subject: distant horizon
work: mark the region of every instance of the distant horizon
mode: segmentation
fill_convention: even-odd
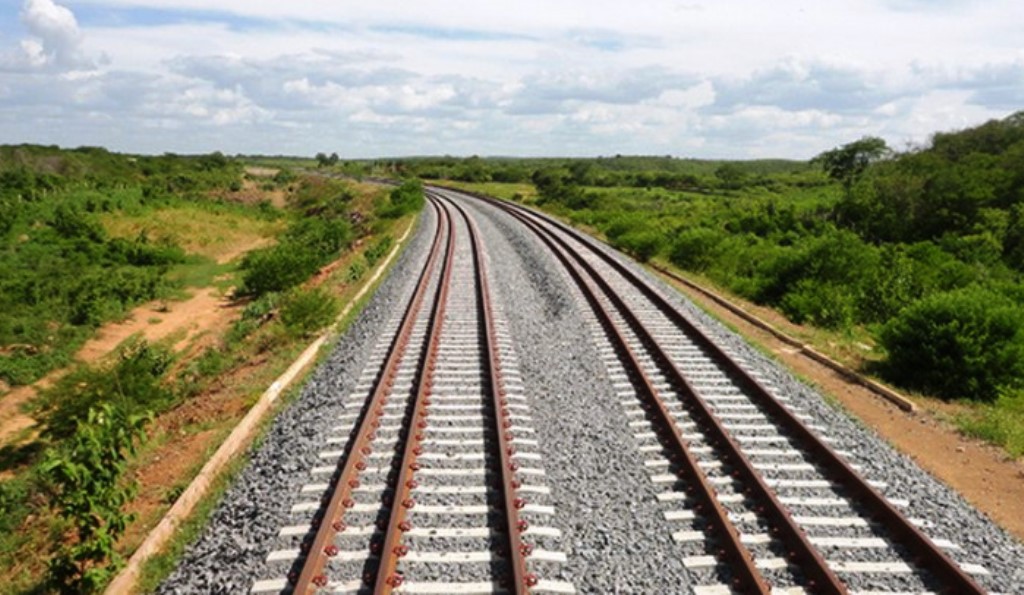
[[[606,0],[563,0],[556,5],[538,0],[501,1],[469,5],[453,0],[327,4],[314,1],[222,0],[214,9],[204,0],[12,0],[0,18],[0,142],[104,147],[132,154],[203,153],[310,155],[335,152],[349,159],[370,159],[377,155],[489,155],[525,158],[541,155],[669,155],[708,160],[805,159],[868,135],[884,138],[894,149],[925,144],[934,132],[959,130],[1024,109],[1024,50],[1019,41],[1024,5],[1016,0],[837,0],[824,5],[785,0],[769,5],[751,0],[710,3],[649,0],[640,8]]]

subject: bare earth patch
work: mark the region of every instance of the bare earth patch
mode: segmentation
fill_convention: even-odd
[[[1001,449],[964,436],[935,415],[940,409],[932,400],[910,397],[922,410],[915,414],[905,412],[861,386],[852,384],[835,371],[807,357],[769,333],[753,325],[703,296],[663,276],[668,281],[693,300],[739,330],[744,335],[773,352],[778,359],[800,376],[813,382],[826,394],[836,399],[845,409],[934,476],[954,489],[973,505],[1019,539],[1024,539],[1024,464],[1013,460]],[[796,327],[776,312],[744,302],[733,297],[733,303],[788,333]],[[807,335],[806,331],[791,333],[800,336]]]
[[[95,337],[86,342],[76,355],[77,360],[84,363],[94,363],[114,351],[123,341],[138,333],[151,343],[170,338],[178,338],[172,347],[175,352],[199,348],[205,336],[217,337],[227,330],[235,316],[239,306],[233,305],[213,288],[205,288],[186,300],[166,303],[166,312],[162,302],[152,302],[136,307],[125,321],[105,325],[97,332]],[[21,412],[21,406],[36,396],[38,390],[52,385],[66,370],[56,370],[32,385],[14,388],[0,399],[0,445],[4,445],[21,435],[35,424],[35,420]]]

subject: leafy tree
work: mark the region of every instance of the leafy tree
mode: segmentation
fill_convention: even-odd
[[[716,259],[718,247],[722,239],[722,234],[715,230],[702,227],[698,227],[683,231],[676,237],[672,245],[669,257],[672,263],[684,269],[700,272],[706,270]]]
[[[876,137],[865,137],[859,140],[849,143],[835,149],[821,153],[811,161],[820,164],[825,172],[832,178],[840,182],[848,190],[867,168],[872,163],[891,155],[891,151],[883,139]]]
[[[723,188],[734,189],[741,188],[746,178],[746,173],[738,164],[732,163],[724,163],[715,170],[715,175],[719,180]]]

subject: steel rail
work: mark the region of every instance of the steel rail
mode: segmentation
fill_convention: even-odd
[[[300,572],[294,582],[293,593],[302,594],[314,592],[319,588],[327,586],[329,580],[324,571],[329,559],[338,553],[333,541],[337,534],[345,530],[344,513],[353,504],[352,493],[360,484],[359,473],[366,468],[365,457],[372,452],[371,443],[376,439],[376,429],[380,427],[379,418],[385,413],[383,408],[409,344],[418,313],[422,307],[425,295],[440,253],[445,230],[452,236],[451,224],[447,214],[435,206],[437,216],[435,235],[427,261],[421,272],[413,295],[406,308],[401,325],[392,342],[389,354],[376,381],[372,395],[360,414],[354,440],[350,440],[344,456],[340,460],[330,490],[330,496],[323,513],[314,518],[315,537],[306,549]]]
[[[672,460],[682,466],[679,474],[681,480],[689,480],[690,495],[696,500],[698,508],[708,509],[707,519],[713,528],[721,549],[718,556],[720,562],[729,566],[737,575],[732,586],[740,592],[767,594],[771,592],[770,584],[757,568],[751,552],[742,544],[740,534],[728,517],[728,513],[717,499],[715,491],[690,450],[689,441],[683,436],[660,394],[642,367],[625,336],[615,323],[611,314],[598,299],[597,292],[585,278],[578,265],[574,264],[553,239],[531,221],[513,214],[537,235],[549,248],[564,266],[578,286],[606,330],[613,339],[613,343],[620,354],[620,360],[633,377],[640,380],[637,384],[638,391],[645,401],[663,438],[662,443],[670,452]]]
[[[512,575],[512,594],[526,594],[539,582],[537,576],[528,572],[525,560],[532,551],[532,545],[523,541],[521,533],[528,529],[528,523],[520,517],[519,510],[527,504],[526,499],[517,496],[520,483],[515,473],[519,466],[512,459],[516,451],[510,410],[501,371],[501,358],[497,343],[495,322],[482,246],[476,225],[461,205],[452,203],[466,221],[470,234],[477,277],[477,300],[483,316],[482,326],[488,359],[487,378],[493,411],[494,431],[498,441],[499,464],[502,486],[502,491],[505,544]]]
[[[527,213],[557,227],[576,239],[634,285],[672,321],[729,372],[769,413],[782,426],[814,456],[819,457],[819,468],[828,478],[850,490],[858,502],[869,511],[872,519],[886,528],[892,540],[908,549],[914,565],[930,574],[949,592],[980,595],[987,592],[953,560],[891,504],[839,455],[805,425],[762,384],[733,359],[713,340],[690,321],[634,272],[602,250],[595,248],[583,234],[561,223],[523,207],[480,196],[485,200],[507,212]]]
[[[411,491],[418,485],[414,473],[421,468],[417,460],[423,449],[421,442],[425,439],[425,430],[428,426],[430,398],[434,372],[436,368],[455,259],[455,224],[446,208],[439,205],[449,222],[448,242],[445,259],[429,324],[426,354],[416,378],[416,393],[411,407],[412,414],[405,429],[405,439],[398,476],[395,482],[384,541],[374,582],[373,593],[379,595],[390,593],[404,582],[403,574],[397,572],[398,561],[408,553],[408,548],[402,542],[404,533],[412,528],[406,520],[406,512],[416,505]]]
[[[792,517],[786,507],[781,503],[734,439],[705,401],[673,364],[671,360],[635,314],[618,294],[585,259],[566,242],[549,231],[544,231],[563,249],[575,259],[612,303],[661,369],[682,393],[688,409],[703,430],[710,435],[709,445],[719,450],[732,465],[734,476],[741,476],[748,494],[757,499],[761,505],[759,512],[769,518],[777,537],[785,543],[790,561],[798,566],[807,579],[807,588],[816,593],[840,594],[848,592],[846,588]],[[664,423],[675,425],[674,419]]]

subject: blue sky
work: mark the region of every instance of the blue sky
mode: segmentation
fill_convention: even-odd
[[[832,0],[825,2],[738,0],[637,0],[406,1],[222,0],[214,5],[205,0],[0,0],[0,143],[33,142],[68,146],[99,145],[126,152],[204,152],[298,154],[335,151],[346,157],[428,154],[541,155],[669,154],[688,157],[807,157],[865,135],[879,135],[898,148],[926,143],[931,132],[963,128],[1024,109],[1024,4],[1018,0]]]

